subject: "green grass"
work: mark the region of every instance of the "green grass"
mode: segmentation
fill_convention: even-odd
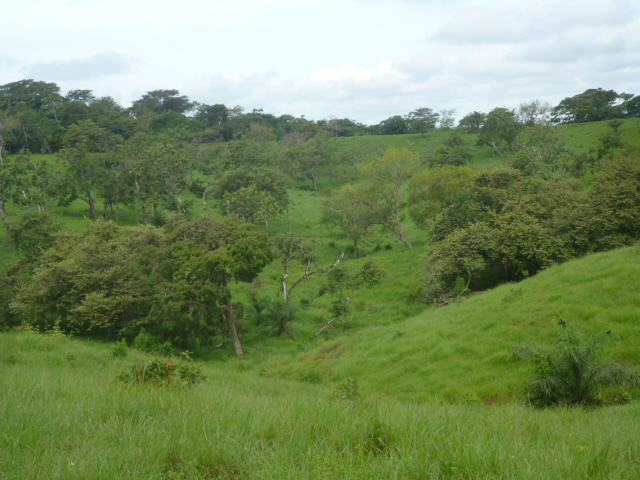
[[[106,345],[26,332],[8,332],[0,335],[0,394],[0,478],[13,479],[365,479],[634,479],[639,475],[637,431],[639,404],[592,411],[576,410],[536,411],[516,404],[504,406],[451,405],[440,403],[413,405],[382,399],[368,393],[353,400],[335,398],[333,385],[317,385],[262,376],[225,365],[205,365],[206,382],[191,388],[125,386],[114,379],[118,373],[143,356],[132,351],[127,358],[113,360]]]
[[[520,283],[504,285],[444,308],[431,308],[408,320],[360,330],[337,341],[336,346],[318,368],[334,378],[354,377],[360,379],[363,389],[410,401],[423,401],[444,398],[453,401],[468,401],[488,403],[514,401],[518,396],[520,387],[527,374],[527,365],[514,363],[509,350],[512,346],[527,340],[549,344],[553,342],[555,325],[561,317],[577,328],[592,333],[613,329],[621,338],[621,343],[611,347],[609,353],[613,359],[636,366],[640,365],[639,337],[637,326],[640,301],[637,292],[640,287],[640,250],[636,246],[571,261],[554,267]]]

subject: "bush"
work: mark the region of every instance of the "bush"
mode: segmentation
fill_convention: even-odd
[[[615,337],[610,330],[586,339],[578,332],[568,326],[564,320],[560,320],[558,327],[559,331],[556,347],[545,350],[528,344],[515,347],[513,351],[517,357],[527,360],[532,364],[533,374],[526,388],[526,400],[531,404],[538,407],[546,407],[560,405],[577,406],[602,405],[602,400],[598,394],[603,387],[640,386],[640,372],[599,357],[604,344],[613,341]]]
[[[126,347],[126,341],[127,340],[123,339],[121,341],[117,342],[114,343],[111,347],[111,356],[116,359],[119,358],[123,358],[127,356],[128,354]]]
[[[193,385],[201,382],[205,379],[200,367],[192,362],[184,363],[177,363],[173,358],[157,358],[146,362],[140,363],[133,365],[131,369],[122,373],[117,378],[124,383],[150,384],[160,386],[164,386],[174,384],[182,384]]]
[[[322,384],[323,380],[322,374],[316,370],[308,370],[310,371],[301,372],[298,376],[298,380],[302,382],[316,384]]]

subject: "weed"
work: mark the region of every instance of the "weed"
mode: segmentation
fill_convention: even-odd
[[[192,362],[180,364],[176,363],[173,359],[158,358],[145,362],[136,364],[128,371],[121,373],[117,378],[125,383],[149,384],[165,386],[171,384],[186,384],[193,385],[201,382],[205,379],[199,366],[195,365]]]
[[[359,400],[361,398],[361,394],[359,393],[358,380],[351,378],[347,378],[338,384],[337,388],[331,393],[331,397],[352,402]]]
[[[123,358],[127,356],[128,354],[126,346],[126,341],[124,338],[118,342],[115,342],[111,347],[111,357],[115,359]]]
[[[308,370],[310,371],[301,372],[298,376],[298,380],[302,382],[315,384],[319,384],[323,382],[323,378],[321,373],[316,370]]]

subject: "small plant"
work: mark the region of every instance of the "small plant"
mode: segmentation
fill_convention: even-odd
[[[583,406],[602,404],[598,394],[600,388],[608,386],[640,386],[640,372],[608,360],[599,358],[603,345],[616,339],[611,330],[586,339],[578,332],[570,328],[562,318],[558,323],[559,332],[556,346],[545,350],[529,344],[521,345],[512,350],[517,357],[528,361],[532,364],[533,372],[531,379],[526,389],[526,400],[534,406],[545,407],[560,405]]]
[[[316,370],[308,370],[310,371],[301,372],[298,376],[298,380],[302,382],[315,384],[319,384],[323,382],[323,378],[321,373]]]
[[[349,401],[356,401],[361,398],[361,394],[359,393],[358,382],[356,379],[351,378],[347,378],[338,384],[337,388],[332,392],[331,397],[339,399]]]
[[[124,338],[118,342],[115,342],[111,347],[111,354],[112,358],[117,359],[126,357],[128,355],[126,341]]]
[[[149,384],[163,386],[174,384],[187,384],[192,385],[202,382],[204,378],[199,365],[195,365],[192,361],[185,364],[178,364],[171,358],[157,358],[152,360],[134,365],[130,370],[122,373],[117,378],[125,383]]]

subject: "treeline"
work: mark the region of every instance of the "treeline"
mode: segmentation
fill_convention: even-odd
[[[192,143],[222,142],[243,138],[264,140],[281,139],[288,135],[314,136],[320,129],[335,137],[372,134],[381,135],[416,133],[423,134],[434,129],[449,130],[456,127],[471,132],[479,132],[486,123],[491,123],[491,116],[502,110],[508,111],[519,124],[531,126],[542,122],[565,123],[580,123],[640,116],[640,96],[611,90],[591,89],[563,100],[555,107],[537,100],[521,104],[517,109],[495,109],[488,113],[474,111],[465,116],[455,125],[455,110],[447,109],[438,112],[426,107],[419,108],[404,115],[395,115],[375,125],[365,125],[349,118],[331,118],[315,121],[289,115],[276,116],[257,109],[247,113],[241,106],[230,107],[220,104],[210,105],[194,101],[172,89],[149,91],[127,108],[122,107],[112,97],[96,97],[91,90],[72,90],[63,95],[58,84],[27,79],[0,86],[0,159],[4,149],[14,153],[25,149],[34,153],[47,152],[54,153],[69,145],[69,127],[89,121],[104,129],[115,139],[126,140],[138,133],[156,133],[183,127]]]

